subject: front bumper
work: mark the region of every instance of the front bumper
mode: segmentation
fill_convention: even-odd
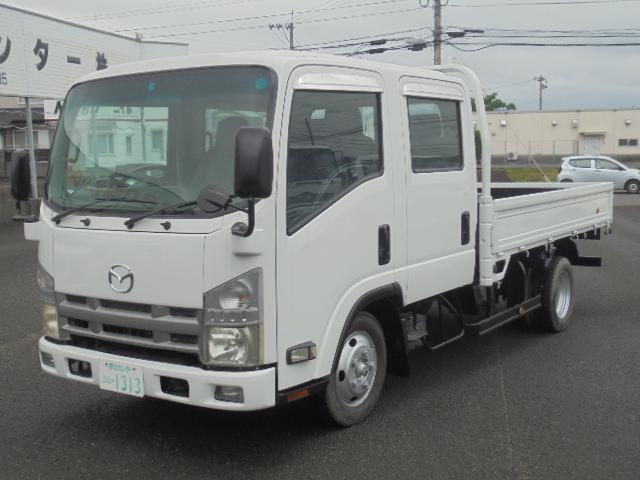
[[[55,367],[43,364],[40,354],[41,367],[44,371],[53,375],[99,386],[99,363],[106,360],[118,361],[143,368],[144,377],[144,391],[147,396],[214,409],[236,411],[253,411],[273,407],[276,402],[276,367],[259,370],[238,372],[204,370],[200,368],[123,357],[71,346],[53,343],[42,337],[39,342],[39,351],[50,354],[54,361]],[[217,385],[230,385],[244,388],[244,403],[235,403],[222,401],[214,399],[214,390]],[[189,397],[182,397],[162,392],[160,377],[178,378],[187,381],[189,385]],[[91,363],[92,377],[85,377],[72,373],[69,367],[69,359]]]

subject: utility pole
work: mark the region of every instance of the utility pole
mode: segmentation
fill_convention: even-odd
[[[294,50],[295,49],[294,40],[294,27],[295,29],[294,22],[294,12],[292,9],[291,16],[291,22],[286,25],[286,27],[289,31],[289,38],[290,50]]]
[[[546,78],[541,75],[533,79],[539,82],[539,110],[543,110],[542,94],[544,89],[548,88],[548,83]]]
[[[291,22],[283,25],[279,23],[277,24],[269,24],[269,29],[273,31],[273,30],[277,30],[282,32],[286,34],[286,31],[288,31],[289,49],[291,50],[295,50],[294,35],[294,31],[295,27],[294,22],[294,12],[292,9],[291,16]]]
[[[434,14],[434,65],[438,65],[442,64],[442,4],[441,0],[434,0],[434,6],[433,4]]]

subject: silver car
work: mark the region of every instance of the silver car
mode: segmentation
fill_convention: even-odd
[[[617,189],[624,189],[630,193],[640,193],[640,170],[629,168],[620,162],[612,158],[604,156],[596,156],[582,155],[562,158],[561,169],[557,180],[560,182],[612,182]]]

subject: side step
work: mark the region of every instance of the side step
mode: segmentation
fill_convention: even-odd
[[[486,334],[511,322],[523,317],[527,314],[541,308],[541,296],[539,295],[520,304],[503,311],[490,317],[485,318],[479,321],[465,325],[465,331],[472,336],[481,336]]]

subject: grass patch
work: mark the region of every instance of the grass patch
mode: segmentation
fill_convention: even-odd
[[[513,182],[542,182],[546,180],[538,169],[534,167],[524,167],[520,168],[514,167],[506,167],[502,168],[498,167],[493,169],[497,172],[501,173],[505,175]],[[543,170],[551,182],[555,182],[557,180],[558,168],[543,168]]]

